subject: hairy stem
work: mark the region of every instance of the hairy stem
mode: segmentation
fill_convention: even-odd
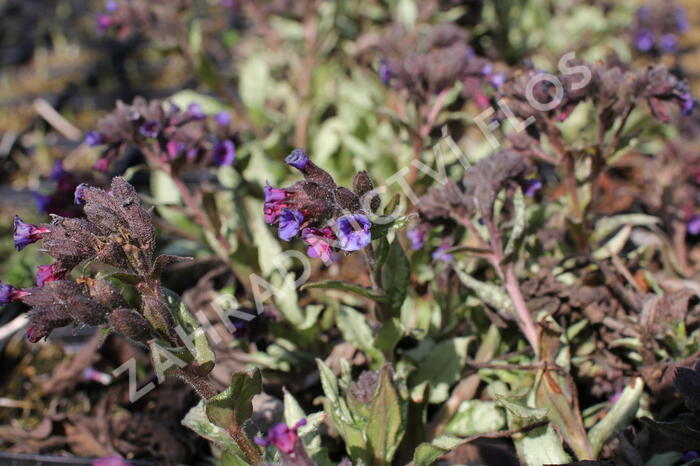
[[[521,291],[515,270],[515,263],[511,262],[506,264],[504,277],[506,290],[512,301],[517,314],[521,330],[537,355],[539,352],[537,332],[534,322]]]
[[[199,366],[190,364],[190,365],[178,370],[177,375],[193,387],[200,397],[207,400],[217,395],[217,392],[209,377],[205,374]],[[242,426],[228,427],[227,432],[240,448],[249,464],[254,465],[261,464],[262,458],[259,448],[253,443],[245,432]]]

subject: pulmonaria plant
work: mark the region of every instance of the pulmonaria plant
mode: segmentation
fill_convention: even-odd
[[[236,157],[236,147],[231,129],[231,115],[223,112],[210,117],[205,114],[199,104],[193,103],[183,110],[173,103],[156,100],[147,101],[139,96],[129,106],[118,100],[116,109],[98,122],[96,130],[87,134],[86,141],[90,146],[105,146],[102,155],[94,167],[101,171],[107,171],[111,163],[129,147],[135,147],[142,151],[147,158],[158,166],[168,166],[169,171],[176,173],[185,167],[194,165],[215,166],[232,165]]]
[[[420,198],[418,205],[421,222],[414,230],[409,231],[409,238],[415,250],[424,246],[426,236],[433,226],[443,226],[443,236],[440,245],[432,254],[434,261],[453,262],[453,256],[449,251],[454,242],[461,240],[459,227],[464,228],[477,243],[477,248],[472,248],[474,256],[489,261],[499,277],[510,300],[498,303],[492,300],[491,304],[504,313],[502,317],[508,320],[515,320],[534,350],[538,351],[538,337],[533,318],[520,291],[516,270],[519,246],[525,225],[515,220],[524,216],[524,192],[528,190],[532,181],[528,176],[533,169],[528,160],[516,151],[503,149],[485,158],[467,170],[459,184],[449,179],[444,186],[432,186],[425,195]],[[478,282],[464,273],[460,273],[460,278],[466,286],[478,291],[483,289]],[[495,207],[497,198],[503,192],[504,206],[497,211]]]
[[[562,73],[547,76],[542,70],[529,68],[513,75],[499,88],[499,109],[497,117],[503,120],[517,118],[524,128],[506,135],[512,147],[526,157],[539,159],[561,168],[565,186],[571,205],[572,219],[585,230],[587,212],[596,206],[599,179],[612,155],[621,149],[626,124],[632,112],[646,102],[653,116],[663,123],[671,123],[675,112],[690,116],[697,102],[690,91],[687,82],[676,77],[663,65],[650,66],[644,69],[634,70],[613,56],[606,61],[592,64],[576,59],[567,60],[561,67]],[[564,122],[579,105],[586,101],[592,103],[595,114],[595,135],[589,143],[565,141],[559,123]],[[589,200],[587,204],[578,198],[579,183],[576,166],[581,156],[590,159]],[[583,230],[578,236],[580,245],[587,235]],[[587,150],[580,151],[581,144],[588,144]]]
[[[638,51],[652,54],[665,53],[672,54],[677,52],[679,47],[678,41],[680,37],[689,31],[689,22],[685,9],[675,1],[665,0],[646,4],[642,6],[637,10],[630,34],[632,43]]]
[[[503,81],[503,75],[494,71],[494,67],[487,59],[477,56],[474,51],[468,44],[468,37],[465,30],[451,23],[446,23],[431,27],[424,36],[417,37],[409,33],[402,26],[392,26],[375,46],[381,55],[379,69],[380,78],[384,84],[406,91],[411,99],[420,103],[428,102],[432,96],[452,87],[457,82],[462,82],[463,86],[462,95],[466,98],[473,98],[482,109],[490,103],[486,92],[495,90]]]
[[[87,219],[67,218],[54,215],[51,223],[40,225],[27,224],[16,216],[14,222],[14,242],[18,251],[35,242],[41,242],[45,252],[54,259],[53,263],[38,268],[35,288],[17,289],[9,285],[3,285],[0,303],[20,301],[31,306],[28,339],[33,342],[49,336],[54,329],[68,325],[104,325],[138,342],[145,343],[158,336],[171,344],[176,344],[175,323],[167,308],[160,284],[160,275],[165,265],[179,259],[173,256],[160,256],[154,259],[155,237],[150,215],[141,207],[135,189],[122,178],[114,178],[109,192],[82,184],[76,189],[75,198],[83,207]],[[108,278],[79,276],[72,280],[69,275],[79,264],[100,263],[129,277],[141,296],[138,310],[131,309],[120,290]]]
[[[335,261],[338,249],[347,252],[358,251],[368,246],[372,239],[370,216],[379,208],[380,198],[373,192],[374,186],[367,173],[361,170],[355,177],[352,190],[337,185],[330,174],[313,163],[302,149],[296,149],[284,160],[287,164],[297,169],[304,175],[304,179],[286,188],[276,188],[267,184],[264,189],[264,211],[265,221],[269,224],[278,226],[278,237],[285,241],[289,241],[299,235],[308,246],[307,252],[310,257],[321,258],[324,262]]]

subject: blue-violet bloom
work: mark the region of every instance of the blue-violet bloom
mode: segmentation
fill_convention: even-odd
[[[217,143],[214,148],[212,155],[215,165],[220,166],[228,166],[232,165],[236,157],[236,149],[233,141],[229,140],[225,140]]]
[[[302,223],[304,220],[304,215],[298,210],[287,208],[283,208],[280,213],[279,218],[279,227],[278,234],[279,238],[285,241],[289,241],[300,232]]]
[[[290,455],[294,453],[295,444],[298,439],[298,429],[308,423],[304,417],[291,428],[289,428],[285,423],[280,423],[272,427],[268,432],[266,438],[255,437],[255,442],[259,445],[265,447],[271,444],[278,448],[283,453]]]
[[[296,168],[301,171],[304,171],[309,161],[309,157],[304,151],[303,149],[294,149],[285,159],[285,163]]]
[[[16,215],[14,219],[14,244],[18,251],[20,251],[25,247],[41,239],[42,234],[50,232],[48,228],[27,223],[22,221],[20,217]]]
[[[341,217],[337,220],[338,237],[341,249],[348,251],[357,251],[367,246],[371,241],[371,235],[370,233],[371,223],[365,215],[361,214],[349,215]]]

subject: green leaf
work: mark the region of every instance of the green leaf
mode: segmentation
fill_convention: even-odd
[[[393,318],[386,322],[385,322],[375,337],[374,342],[374,347],[383,352],[382,353],[388,357],[393,354],[394,349],[396,345],[406,333],[398,319]]]
[[[239,94],[244,104],[250,111],[256,121],[261,121],[270,86],[270,74],[268,66],[264,58],[257,54],[253,54],[241,64],[239,83]]]
[[[393,317],[400,317],[400,311],[407,294],[407,290],[410,280],[410,265],[398,238],[394,238],[393,242],[390,244],[386,259],[382,269],[382,283],[385,294],[389,300],[389,309]]]
[[[430,403],[442,403],[448,398],[450,387],[460,379],[462,369],[466,361],[468,346],[473,337],[460,337],[444,341],[434,346],[426,356],[417,362],[417,369],[408,377],[413,400],[418,400],[427,383],[431,384]]]
[[[293,426],[304,417],[308,422],[299,428],[299,434],[304,444],[307,453],[319,466],[332,464],[325,449],[321,447],[321,438],[319,428],[326,418],[324,412],[318,412],[307,416],[297,401],[288,391],[284,390],[284,422],[289,426]]]
[[[516,246],[525,231],[526,225],[526,204],[522,190],[519,186],[513,199],[513,206],[515,214],[514,223],[504,251],[505,257],[508,257],[516,251]]]
[[[373,223],[370,231],[372,240],[382,239],[387,236],[390,232],[398,230],[404,227],[410,218],[410,216],[393,217],[387,216],[380,216],[383,220],[380,222]]]
[[[338,314],[337,321],[338,327],[347,341],[367,354],[375,365],[380,364],[383,359],[381,352],[372,345],[373,339],[373,333],[367,322],[367,317],[349,306],[342,306]]]
[[[463,443],[463,439],[447,435],[443,435],[435,439],[430,443],[422,443],[416,448],[413,459],[413,464],[416,466],[427,466],[431,465],[441,456]]]
[[[230,110],[230,108],[220,102],[217,98],[202,94],[189,89],[184,89],[171,96],[169,100],[184,109],[185,108],[192,104],[197,104],[201,106],[203,112],[207,114],[213,114],[228,110]]]
[[[353,423],[352,416],[344,400],[340,396],[337,379],[330,368],[321,360],[317,358],[316,360],[320,375],[321,382],[324,393],[330,404],[342,422],[349,424]]]
[[[209,345],[204,327],[200,325],[191,313],[186,304],[182,301],[178,295],[170,290],[163,288],[166,304],[176,322],[182,329],[192,343],[193,348],[188,348],[199,366],[206,372],[210,372],[213,368],[215,363],[215,355]]]
[[[403,415],[401,407],[402,403],[391,378],[389,366],[385,365],[381,370],[378,387],[370,407],[370,415],[366,430],[368,442],[368,446],[376,464],[390,464],[404,434]]]
[[[467,273],[464,269],[462,264],[455,265],[455,270],[461,282],[467,287],[473,290],[482,301],[500,311],[506,311],[514,314],[514,307],[510,298],[504,290],[499,286],[477,280]]]
[[[527,466],[541,466],[544,464],[550,464],[552,465],[569,463],[571,459],[564,449],[561,440],[550,423],[545,426],[540,427],[530,430],[521,438],[515,440],[517,449],[521,452]]]
[[[301,288],[301,290],[318,288],[319,289],[339,289],[355,293],[378,302],[386,302],[387,298],[382,296],[378,296],[370,289],[344,281],[334,280],[327,280],[329,281],[310,283],[304,284]]]
[[[638,410],[644,386],[642,379],[637,377],[631,385],[626,387],[620,397],[603,419],[590,430],[588,435],[591,445],[594,457],[597,457],[605,443],[618,432],[625,428],[634,418]]]
[[[216,444],[230,453],[232,462],[229,464],[235,465],[239,464],[243,465],[247,464],[244,459],[244,454],[226,431],[226,430],[214,424],[207,418],[206,411],[206,403],[202,399],[198,404],[191,408],[182,420],[181,423],[195,432],[202,437]],[[240,461],[238,464],[234,460]]]
[[[506,426],[506,417],[502,408],[495,401],[469,400],[465,400],[460,405],[454,416],[448,423],[445,428],[446,433],[465,437],[480,433],[495,431],[502,429]]]
[[[514,434],[513,438],[516,448],[528,466],[540,466],[544,464],[565,464],[571,460],[563,448],[562,442],[554,430],[551,423],[547,425],[530,430],[525,434]],[[547,419],[547,409],[541,408],[534,408],[528,405],[534,402],[534,392],[531,392],[527,400],[525,397],[495,395],[498,404],[506,409],[509,429],[519,429]]]
[[[620,253],[627,242],[631,234],[633,228],[629,225],[626,225],[618,231],[613,237],[597,250],[592,253],[592,257],[597,260],[603,260]]]
[[[262,379],[260,371],[256,368],[252,373],[241,372],[233,373],[230,386],[226,390],[211,398],[206,403],[206,414],[210,421],[228,431],[238,430],[251,416],[253,411],[252,400],[254,396],[262,391]]]

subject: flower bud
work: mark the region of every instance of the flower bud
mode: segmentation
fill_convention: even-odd
[[[115,310],[109,315],[108,320],[109,325],[117,332],[132,340],[145,344],[154,337],[153,329],[146,319],[135,311],[129,309],[121,308]]]

